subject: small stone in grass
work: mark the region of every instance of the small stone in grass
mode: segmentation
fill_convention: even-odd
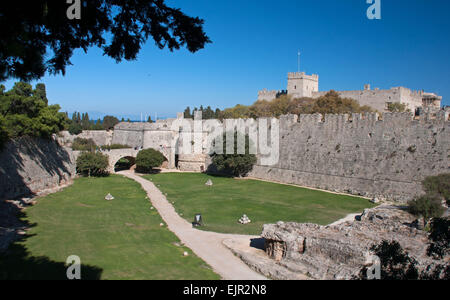
[[[163,227],[164,225],[164,223],[160,223],[160,227]]]
[[[188,252],[185,251],[183,254],[184,257],[185,255],[185,257],[189,255]]]

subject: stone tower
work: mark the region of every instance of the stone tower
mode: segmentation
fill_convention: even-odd
[[[312,92],[319,92],[319,76],[315,74],[311,75],[306,75],[305,72],[295,72],[293,73],[288,73],[288,94],[294,98],[308,97],[312,97]]]

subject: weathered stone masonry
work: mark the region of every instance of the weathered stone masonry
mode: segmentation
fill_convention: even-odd
[[[75,158],[71,149],[60,146],[56,140],[56,138],[48,140],[36,138],[23,137],[14,141],[9,142],[0,153],[0,200],[5,199],[12,199],[19,196],[26,196],[55,188],[61,185],[69,183],[76,174],[75,163]]]
[[[427,176],[449,172],[450,138],[450,125],[447,112],[442,111],[433,119],[426,115],[422,116],[420,120],[414,120],[411,113],[383,114],[382,118],[373,113],[364,117],[360,114],[346,115],[290,115],[280,117],[280,149],[279,162],[272,166],[256,165],[250,175],[256,178],[361,195],[383,197],[403,202],[421,193],[421,181]],[[122,123],[115,127],[113,143],[127,144],[134,147],[152,148],[162,151],[169,160],[169,167],[189,171],[197,171],[206,170],[210,161],[206,153],[187,155],[178,155],[178,166],[175,157],[180,136],[178,131],[171,131],[174,118],[154,124],[132,123]],[[209,132],[202,132],[203,148],[205,152]]]
[[[425,114],[418,120],[414,120],[411,113],[383,114],[381,118],[376,114],[369,114],[364,117],[360,114],[346,115],[289,115],[280,117],[279,162],[272,166],[264,166],[258,163],[249,175],[256,178],[372,197],[382,197],[403,202],[422,192],[421,181],[427,176],[450,172],[450,124],[447,112],[440,111],[434,119]],[[70,180],[75,173],[75,165],[76,153],[67,148],[61,147],[54,140],[48,141],[25,138],[8,144],[0,156],[0,197],[11,197],[53,187]],[[185,171],[200,171],[207,170],[211,161],[206,152],[208,143],[211,139],[211,133],[205,125],[199,132],[193,124],[194,134],[202,134],[201,154],[179,154],[178,147],[184,144],[179,130],[172,126],[176,118],[152,123],[120,123],[115,128],[114,133],[108,132],[85,133],[98,139],[99,144],[112,143],[130,145],[131,149],[121,149],[103,152],[110,156],[110,172],[118,160],[123,157],[136,155],[140,149],[153,148],[162,152],[168,160],[167,168],[178,168]],[[216,120],[216,125],[222,125],[221,121]],[[60,144],[64,142],[60,136]],[[193,120],[187,120],[191,125]]]
[[[447,114],[442,111],[436,119],[413,120],[412,115],[408,113],[393,114],[385,113],[380,121],[377,114],[370,114],[364,118],[359,114],[353,114],[350,120],[348,115],[326,115],[322,121],[323,116],[318,114],[313,115],[285,116],[281,118],[280,147],[280,162],[273,166],[255,166],[250,176],[258,178],[342,192],[346,192],[368,196],[380,196],[403,202],[421,193],[421,181],[427,176],[449,172],[450,138],[450,125]]]

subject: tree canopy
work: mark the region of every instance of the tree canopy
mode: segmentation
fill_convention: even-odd
[[[391,112],[403,112],[410,111],[407,108],[406,104],[402,103],[394,102],[396,103],[388,103],[388,111]]]
[[[423,188],[427,194],[434,194],[439,196],[445,199],[448,205],[450,204],[450,173],[446,173],[444,174],[439,174],[441,175],[427,177],[422,183]]]
[[[154,149],[148,148],[150,149],[145,149],[140,151],[137,156],[136,159],[136,171],[142,173],[147,173],[152,172],[153,168],[160,167],[166,159],[164,155],[160,152]]]
[[[328,114],[359,113],[370,112],[374,111],[370,107],[366,106],[360,106],[356,100],[340,97],[338,93],[334,91],[327,92],[327,94],[316,99],[310,98],[292,98],[288,95],[283,95],[271,101],[264,100],[260,100],[249,106],[239,104],[234,107],[226,109],[221,112],[220,113],[219,119],[238,118],[249,118],[272,117],[278,117],[287,114],[311,114],[315,113]]]
[[[67,119],[65,113],[59,112],[60,108],[59,105],[48,105],[48,101],[46,97],[45,85],[39,83],[34,90],[29,83],[19,82],[14,85],[12,89],[6,92],[3,85],[0,86],[0,147],[8,138],[15,138],[23,136],[31,136],[49,138],[51,135],[60,131],[65,127]]]
[[[227,133],[224,133],[222,137],[222,154],[218,154],[215,152],[210,155],[212,160],[212,164],[216,170],[208,170],[208,172],[214,172],[218,171],[221,173],[229,176],[230,175],[236,177],[245,177],[248,173],[252,171],[254,165],[257,161],[256,155],[250,153],[250,148],[255,145],[251,139],[250,139],[248,134],[243,135],[242,133],[234,132],[234,138],[233,140],[234,144],[233,153],[227,153]],[[245,154],[238,154],[238,140],[242,138],[245,143]],[[216,145],[220,140],[217,139],[213,141],[213,147],[217,150]]]
[[[105,130],[112,130],[116,124],[117,125],[120,122],[116,117],[112,116],[105,116],[102,123],[104,131]]]
[[[163,0],[129,0],[125,1],[109,0],[96,0],[82,1],[80,19],[69,19],[67,15],[70,5],[63,1],[32,0],[34,1],[0,1],[0,81],[12,78],[18,78],[24,81],[29,81],[41,78],[47,71],[51,74],[65,74],[66,66],[71,64],[70,60],[75,49],[81,49],[87,52],[88,48],[96,46],[102,49],[104,54],[119,62],[123,60],[135,60],[143,45],[150,37],[154,40],[157,47],[161,49],[167,48],[171,51],[185,47],[191,52],[195,52],[205,47],[210,40],[203,30],[203,20],[197,17],[191,17],[185,14],[181,10],[167,6]]]
[[[418,217],[423,217],[424,227],[425,227],[431,218],[438,218],[442,216],[445,210],[442,205],[442,201],[438,194],[431,194],[427,193],[408,202],[408,208],[410,213]]]
[[[86,176],[93,176],[97,177],[106,176],[110,174],[107,170],[108,166],[108,157],[100,152],[84,152],[77,158],[76,165],[77,173]]]

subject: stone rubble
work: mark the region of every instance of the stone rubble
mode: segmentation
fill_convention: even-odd
[[[105,198],[105,200],[110,201],[114,200],[115,198],[109,193],[108,193]]]
[[[397,240],[408,253],[418,261],[419,270],[436,262],[426,255],[428,244],[427,233],[418,229],[415,225],[415,218],[405,211],[393,206],[386,205],[371,209],[366,209],[359,218],[355,221],[332,226],[322,226],[314,224],[282,223],[264,225],[262,235],[265,240],[265,250],[268,256],[274,260],[278,266],[283,266],[287,272],[279,278],[286,279],[284,275],[292,273],[300,273],[314,279],[351,279],[358,275],[360,270],[367,265],[367,257],[371,255],[370,248],[374,245],[380,244],[382,240]]]
[[[251,221],[245,213],[239,220],[238,222],[241,224],[245,225],[251,223]]]

